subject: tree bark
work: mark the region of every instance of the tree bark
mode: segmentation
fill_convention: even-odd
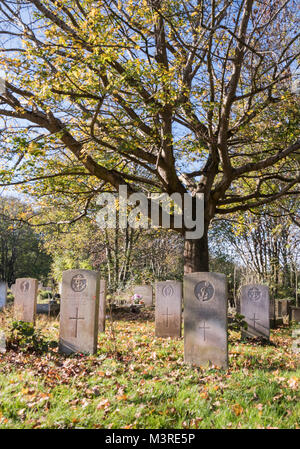
[[[184,274],[195,272],[209,272],[209,262],[208,239],[208,229],[206,228],[202,237],[203,238],[197,239],[185,240],[184,249]]]

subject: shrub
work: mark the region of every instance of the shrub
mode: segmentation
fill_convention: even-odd
[[[228,324],[228,328],[231,330],[236,331],[240,331],[243,329],[247,330],[248,326],[248,325],[244,319],[245,317],[242,315],[238,313],[236,313],[232,318],[230,323]]]
[[[42,335],[40,331],[35,329],[32,323],[21,321],[13,321],[9,330],[9,336],[7,340],[7,348],[14,350],[19,350],[23,352],[35,352],[39,353],[46,352],[51,348],[57,347],[57,342],[48,340]]]
[[[53,297],[52,292],[48,291],[41,290],[40,292],[39,290],[39,295],[40,299],[45,300],[49,299],[53,299]]]

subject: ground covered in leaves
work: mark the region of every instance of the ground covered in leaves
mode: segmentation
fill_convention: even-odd
[[[14,350],[10,350],[5,354],[0,354],[0,428],[123,428],[127,429],[232,428],[298,428],[300,420],[299,388],[299,357],[291,351],[291,329],[287,327],[271,331],[271,345],[264,345],[259,342],[242,342],[238,332],[229,332],[229,371],[214,368],[201,369],[185,365],[183,358],[183,339],[163,339],[155,337],[153,317],[149,315],[127,314],[116,316],[113,325],[108,320],[106,333],[99,336],[98,354],[94,356],[79,355],[68,357],[59,354],[55,348],[42,355]],[[38,317],[37,327],[46,335],[57,340],[59,325],[57,320]]]

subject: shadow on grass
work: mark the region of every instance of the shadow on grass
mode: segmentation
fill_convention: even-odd
[[[112,316],[114,321],[124,321],[145,322],[154,322],[155,320],[155,311],[153,310],[144,310],[139,312],[135,312],[120,310],[115,310],[117,311],[113,311]]]

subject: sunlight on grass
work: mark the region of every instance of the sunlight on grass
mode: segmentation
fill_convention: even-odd
[[[10,351],[0,357],[0,428],[199,428],[298,428],[300,415],[300,407],[298,401],[299,359],[291,350],[291,330],[283,328],[272,332],[271,339],[272,345],[264,345],[241,341],[239,333],[230,332],[230,363],[228,371],[212,368],[204,370],[186,365],[183,360],[183,339],[161,339],[154,336],[154,321],[115,321],[115,343],[112,337],[109,324],[106,334],[99,334],[98,355],[65,357],[54,351],[41,355]],[[37,326],[48,338],[58,339],[58,323],[53,319],[38,318]]]

